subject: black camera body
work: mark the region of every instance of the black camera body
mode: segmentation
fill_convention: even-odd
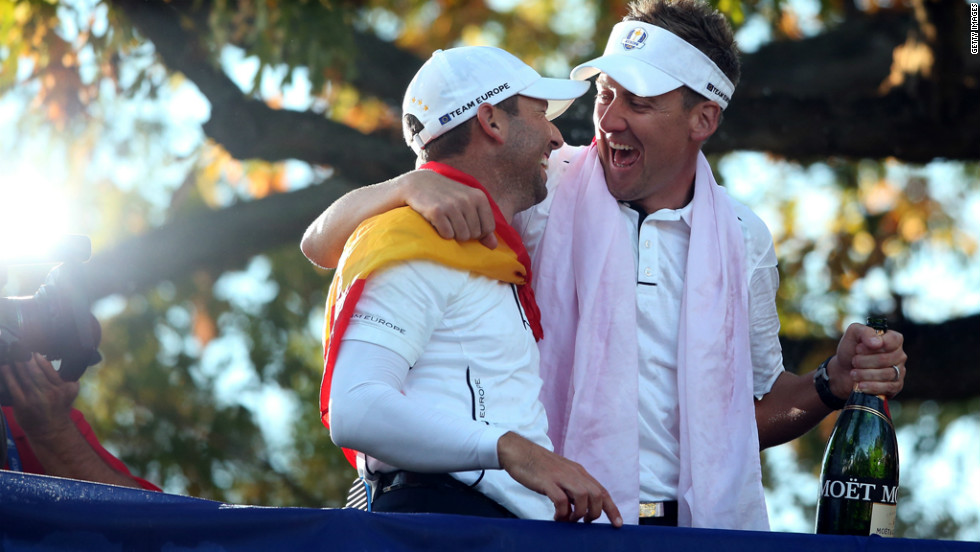
[[[77,381],[88,367],[101,361],[101,356],[97,349],[101,339],[101,328],[96,318],[92,316],[80,265],[89,258],[91,249],[90,240],[85,236],[67,236],[61,242],[61,246],[47,258],[38,257],[11,259],[8,264],[30,264],[42,262],[61,262],[48,273],[45,281],[33,296],[17,297],[0,297],[0,364],[29,360],[31,353],[41,353],[50,361],[60,360],[59,375],[65,381]]]

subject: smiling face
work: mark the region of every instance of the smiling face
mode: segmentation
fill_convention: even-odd
[[[700,141],[695,139],[695,129],[698,123],[696,109],[685,109],[682,90],[678,89],[654,97],[642,97],[634,95],[604,73],[595,80],[598,90],[593,111],[599,157],[602,163],[609,192],[618,200],[637,203],[649,213],[664,208],[680,208],[690,200]]]
[[[517,210],[523,210],[542,201],[546,195],[546,189],[548,160],[551,152],[563,144],[563,138],[555,125],[548,120],[546,114],[548,106],[548,101],[518,95],[517,114],[509,114],[508,135],[504,155],[508,161],[508,171],[512,176],[513,189],[515,193]]]

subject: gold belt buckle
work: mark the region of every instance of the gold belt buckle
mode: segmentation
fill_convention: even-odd
[[[665,508],[663,502],[641,502],[639,510],[639,518],[659,518],[665,516]]]

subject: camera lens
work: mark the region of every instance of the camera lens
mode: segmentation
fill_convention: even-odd
[[[45,282],[32,297],[12,297],[0,298],[0,363],[29,360],[31,352],[41,353],[50,360],[62,360],[59,372],[62,379],[68,381],[78,380],[87,367],[100,361],[101,357],[97,350],[101,335],[101,326],[90,312],[86,296],[77,284],[78,278],[73,265],[60,265],[50,272]]]

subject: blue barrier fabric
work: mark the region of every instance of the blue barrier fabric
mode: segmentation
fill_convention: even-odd
[[[257,550],[432,551],[502,552],[506,551],[595,550],[609,551],[668,550],[672,552],[719,550],[739,552],[905,552],[980,552],[980,544],[948,541],[826,536],[821,535],[628,526],[618,530],[606,525],[562,524],[550,522],[476,518],[446,515],[375,514],[345,509],[281,508],[230,505],[202,499],[20,473],[0,472],[0,549],[5,552],[53,550],[106,551]]]

